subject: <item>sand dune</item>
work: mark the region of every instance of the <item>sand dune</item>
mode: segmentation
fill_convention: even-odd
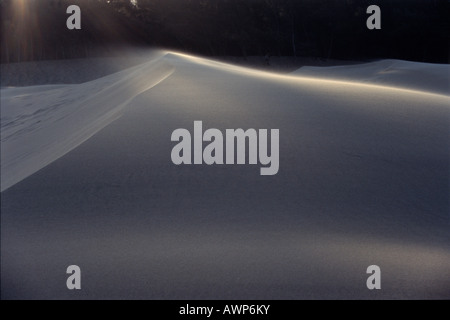
[[[77,146],[117,118],[128,103],[138,95],[162,81],[172,73],[172,67],[159,61],[152,61],[143,65],[93,81],[78,85],[37,86],[33,87],[4,89],[2,93],[2,116],[1,120],[2,152],[2,180],[1,187],[2,191],[57,159]]]
[[[450,66],[448,65],[412,62],[399,60],[382,60],[380,61],[358,65],[341,66],[331,67],[303,67],[292,73],[301,76],[309,76],[330,79],[344,80],[369,83],[415,90],[419,91],[436,93],[446,95],[450,93]]]
[[[1,90],[2,250],[2,297],[9,298],[148,298],[196,299],[200,298],[283,299],[312,298],[450,298],[449,143],[449,125],[448,66],[391,61],[355,66],[301,69],[296,73],[285,75],[263,72],[178,53],[168,52],[136,67],[82,84],[15,88],[5,88]],[[170,161],[172,131],[178,128],[192,129],[194,120],[201,120],[206,128],[280,129],[280,170],[275,176],[259,176],[259,165],[175,165]],[[83,290],[74,293],[65,288],[65,266],[78,263],[83,273]],[[374,292],[366,288],[366,268],[373,263],[382,268],[382,290]]]

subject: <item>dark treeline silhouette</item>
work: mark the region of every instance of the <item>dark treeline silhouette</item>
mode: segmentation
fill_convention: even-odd
[[[444,0],[215,0],[137,0],[134,4],[127,0],[0,0],[2,14],[1,63],[33,60],[76,58],[94,56],[122,45],[155,46],[212,56],[242,56],[257,55],[304,56],[328,59],[363,59],[392,58],[419,61],[449,63],[450,1]],[[66,7],[75,3],[81,7],[81,30],[67,30],[66,25]],[[367,6],[375,4],[381,7],[381,30],[370,30],[366,29]]]

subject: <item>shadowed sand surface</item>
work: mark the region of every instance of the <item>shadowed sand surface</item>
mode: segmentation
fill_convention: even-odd
[[[450,115],[449,96],[442,81],[448,81],[449,65],[423,65],[414,63],[381,61],[370,65],[322,68],[316,72],[313,68],[303,68],[289,75],[273,74],[166,51],[153,57],[143,64],[82,84],[5,88],[1,89],[1,190],[1,291],[3,299],[84,299],[113,298],[186,299],[450,298],[450,238],[449,203]],[[259,165],[174,165],[171,161],[171,133],[179,127],[192,131],[194,120],[202,120],[204,128],[280,129],[280,170],[275,176],[259,176]],[[66,288],[66,267],[73,264],[80,266],[82,273],[82,290],[71,291]],[[371,291],[366,288],[367,266],[380,265],[382,289]],[[376,74],[388,67],[393,74],[407,73],[406,77],[391,78],[385,74],[382,82],[373,80]],[[427,73],[426,85],[421,86],[420,77]]]

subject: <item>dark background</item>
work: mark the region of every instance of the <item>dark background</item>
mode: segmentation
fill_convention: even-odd
[[[0,0],[2,14],[1,63],[37,60],[79,58],[105,55],[120,47],[130,45],[160,47],[210,56],[243,56],[260,55],[310,57],[329,59],[354,60],[387,58],[440,63],[449,63],[450,0],[410,0],[406,1],[392,0],[245,0],[137,0],[137,7],[126,0]],[[67,30],[66,25],[66,7],[75,3],[81,7],[81,30]],[[367,6],[375,4],[381,7],[381,30],[370,30],[366,29]],[[18,9],[17,3],[22,3],[22,9]]]

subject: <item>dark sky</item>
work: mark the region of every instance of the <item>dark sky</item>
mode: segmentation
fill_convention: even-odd
[[[75,58],[96,55],[118,45],[156,46],[211,56],[228,55],[234,56],[267,55],[315,57],[325,59],[361,60],[387,58],[432,62],[448,63],[449,59],[450,2],[443,0],[374,1],[338,0],[246,0],[137,0],[135,6],[128,0],[5,0],[1,1],[2,19],[1,60],[5,62],[32,60]],[[67,15],[66,8],[74,3],[81,8],[81,30],[67,30],[66,25]],[[370,15],[365,12],[370,4],[377,4],[381,10],[381,30],[367,30],[366,21]]]

